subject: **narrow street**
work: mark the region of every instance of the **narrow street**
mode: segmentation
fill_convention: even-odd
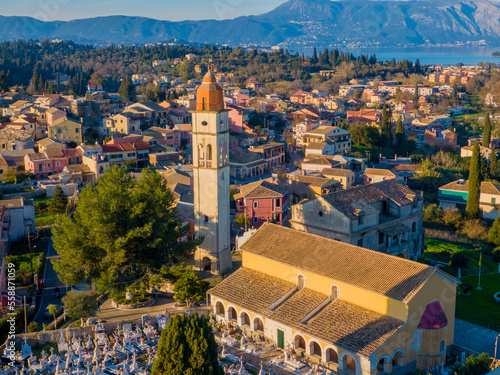
[[[50,238],[47,247],[45,270],[44,271],[44,278],[45,288],[40,298],[39,296],[39,308],[35,314],[33,320],[39,324],[39,328],[42,329],[43,323],[49,324],[52,320],[43,318],[45,310],[49,304],[62,305],[61,299],[66,293],[66,285],[60,281],[53,267],[51,260],[59,256],[53,247],[51,239]],[[55,293],[55,289],[57,286],[60,290],[60,298],[56,298]]]

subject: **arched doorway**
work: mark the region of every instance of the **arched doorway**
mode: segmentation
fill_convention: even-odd
[[[242,312],[240,316],[240,324],[243,326],[250,326],[250,318],[248,314],[244,312]]]
[[[228,310],[228,319],[231,320],[235,320],[236,322],[237,318],[237,314],[236,310],[232,307],[229,307]]]
[[[400,349],[399,349],[393,354],[392,359],[392,366],[402,366],[403,364],[404,352]]]
[[[317,342],[313,341],[309,344],[310,348],[310,355],[313,355],[321,357],[322,355],[322,351],[321,347]]]
[[[216,303],[216,314],[219,315],[225,316],[225,309],[223,303],[219,301],[219,302]]]
[[[377,364],[377,372],[380,373],[386,371],[387,365],[387,359],[385,357],[381,357]]]
[[[353,371],[355,374],[356,370],[356,364],[355,360],[352,356],[348,355],[345,355],[343,358],[343,365],[344,369]]]
[[[256,331],[264,331],[264,325],[261,319],[259,318],[255,318],[254,321],[254,326],[253,330]]]
[[[212,266],[211,259],[207,257],[203,257],[202,262],[202,270],[205,271],[209,271],[209,273],[212,269]]]
[[[306,345],[305,340],[302,336],[298,335],[295,338],[294,343],[295,341],[295,348],[304,350],[306,349]]]
[[[332,348],[328,348],[326,351],[326,361],[338,364],[338,356],[337,352],[333,349]]]

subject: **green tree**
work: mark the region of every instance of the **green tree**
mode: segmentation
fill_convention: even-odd
[[[163,265],[167,266],[175,264],[193,251],[203,238],[194,241],[182,239],[189,233],[189,225],[182,226],[182,220],[175,211],[175,200],[166,182],[159,173],[144,169],[140,178],[135,180],[125,167],[116,166],[107,170],[100,178],[98,186],[88,186],[83,189],[74,215],[60,217],[52,229],[54,246],[61,258],[53,261],[55,269],[62,281],[71,284],[77,284],[83,281],[93,281],[102,290],[122,291],[135,281],[159,272]]]
[[[494,250],[492,254],[492,260],[498,263],[498,273],[500,273],[500,248],[498,248]]]
[[[493,244],[499,246],[500,244],[500,219],[498,216],[489,230],[488,235],[488,241]]]
[[[174,285],[175,299],[181,303],[185,303],[188,309],[192,307],[195,302],[200,302],[206,298],[206,293],[209,288],[210,284],[208,282],[201,280],[199,276],[194,272],[190,270],[183,273],[181,277],[176,281]]]
[[[470,219],[474,219],[479,217],[479,206],[480,184],[480,157],[479,144],[476,142],[473,149],[473,154],[471,160],[469,172],[468,189],[468,196],[466,208],[466,216]]]
[[[135,101],[136,97],[136,95],[135,88],[130,77],[125,77],[127,78],[123,78],[119,89],[118,92],[120,95],[122,101],[126,103],[128,102]]]
[[[184,315],[176,315],[170,318],[166,327],[162,332],[157,351],[157,357],[153,365],[152,372],[153,375],[176,375],[180,374],[193,375],[223,375],[223,370],[218,363],[218,348],[211,328],[208,323],[206,318],[194,314],[190,316]]]
[[[489,148],[490,143],[491,139],[491,126],[489,113],[486,113],[485,122],[484,120],[483,140],[482,144],[484,148],[485,147]]]
[[[397,146],[400,147],[403,145],[405,139],[405,135],[404,128],[401,118],[398,118],[395,135],[396,136]]]
[[[85,319],[94,316],[99,309],[99,304],[94,294],[77,293],[69,291],[67,295],[64,297],[62,299],[66,313],[70,318],[79,319],[83,318]]]
[[[392,133],[390,121],[390,114],[387,108],[386,104],[384,104],[382,116],[381,129],[381,145],[385,147],[389,147],[392,141]]]
[[[489,173],[491,178],[495,179],[498,177],[499,173],[499,169],[496,149],[494,144],[491,150],[491,153],[489,163]]]
[[[57,323],[56,318],[57,307],[55,305],[51,304],[48,305],[48,310],[49,314],[52,314],[54,318],[54,325],[55,323],[54,329],[58,328],[57,327]]]
[[[50,211],[53,213],[59,214],[63,214],[66,212],[66,208],[68,204],[68,199],[63,190],[60,186],[56,186],[54,193],[54,195],[50,203]]]
[[[457,253],[453,253],[450,262],[451,267],[455,268],[459,268],[464,269],[462,268],[467,268],[469,260],[469,258],[462,252],[455,252]]]
[[[491,371],[492,358],[490,358],[488,354],[484,353],[476,356],[471,355],[467,358],[464,364],[463,364],[456,369],[456,373],[459,375],[484,375]]]

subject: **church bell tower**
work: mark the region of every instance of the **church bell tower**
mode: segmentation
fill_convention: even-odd
[[[229,124],[228,111],[224,109],[223,91],[212,74],[208,72],[197,92],[196,110],[192,111],[193,117],[192,138],[194,185],[195,232],[197,238],[203,236],[204,240],[195,253],[195,265],[198,270],[209,271],[215,274],[223,274],[232,270],[232,263],[230,241],[230,187],[229,164]]]

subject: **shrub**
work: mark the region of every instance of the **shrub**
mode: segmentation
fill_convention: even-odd
[[[463,219],[461,213],[459,209],[444,209],[443,212],[442,217],[445,224],[453,226],[457,229],[459,229],[463,222]]]
[[[443,211],[441,207],[436,204],[432,204],[425,207],[424,206],[424,211],[423,220],[427,222],[438,222],[438,223],[442,222],[443,215]]]
[[[498,263],[500,263],[500,248],[498,248],[494,250],[492,254],[492,260]]]
[[[27,330],[28,333],[37,332],[39,331],[38,323],[34,322],[33,322],[29,324]]]
[[[459,285],[459,287],[462,291],[463,293],[467,293],[473,289],[473,286],[469,284],[463,283]]]
[[[488,231],[486,227],[482,224],[481,220],[477,219],[470,219],[464,221],[462,228],[462,233],[472,239],[477,239],[486,241],[488,238]]]
[[[498,246],[499,244],[500,246],[500,218],[497,217],[495,220],[488,233],[488,241],[493,244]]]

